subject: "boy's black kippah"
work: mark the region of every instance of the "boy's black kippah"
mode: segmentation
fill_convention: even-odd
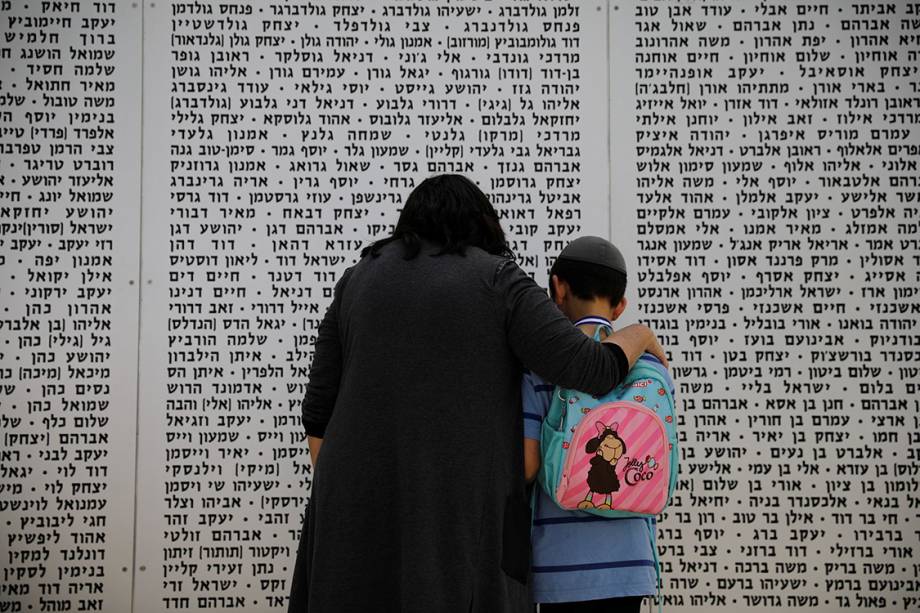
[[[574,261],[585,262],[609,268],[627,275],[625,259],[619,250],[612,244],[603,238],[591,236],[584,236],[576,239],[567,245],[559,255],[557,259],[565,259]]]

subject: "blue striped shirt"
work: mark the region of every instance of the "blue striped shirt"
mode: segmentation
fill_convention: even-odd
[[[656,593],[656,571],[652,550],[655,521],[641,518],[609,519],[581,512],[561,510],[539,485],[535,482],[532,569],[531,579],[535,602],[570,602],[619,597],[652,595]],[[525,438],[540,440],[542,423],[549,408],[555,388],[533,373],[525,373],[522,383]]]

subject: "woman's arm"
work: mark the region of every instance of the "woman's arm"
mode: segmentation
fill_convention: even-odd
[[[612,343],[619,346],[625,353],[630,369],[642,354],[647,352],[653,355],[667,368],[668,360],[654,332],[647,326],[640,324],[632,324],[614,332],[606,337],[602,342],[607,343]]]
[[[309,439],[321,441],[325,434],[325,428],[332,414],[338,394],[342,371],[343,355],[339,325],[339,310],[341,295],[350,272],[348,269],[336,285],[333,299],[318,329],[306,392],[302,404],[302,421],[307,435],[311,453],[311,459],[315,462],[319,453],[319,446]]]
[[[494,289],[498,293],[505,312],[507,336],[513,351],[523,364],[546,380],[562,386],[594,394],[606,393],[621,381],[632,364],[645,351],[663,353],[653,332],[644,325],[630,326],[610,336],[607,343],[599,344],[575,328],[572,324],[551,301],[544,291],[512,261],[505,261],[498,265],[494,280]]]
[[[318,437],[308,436],[308,443],[311,461],[315,469],[317,463],[318,457],[323,440],[322,438]]]

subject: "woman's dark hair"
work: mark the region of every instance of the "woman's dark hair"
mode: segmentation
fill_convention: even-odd
[[[596,453],[602,441],[608,436],[612,436],[622,445],[622,454],[626,454],[626,445],[624,440],[620,437],[616,431],[611,429],[608,427],[596,437],[587,441],[585,449],[585,453]]]
[[[407,198],[392,235],[371,244],[362,251],[362,257],[369,253],[376,258],[384,245],[397,241],[403,242],[406,260],[415,258],[419,253],[422,240],[427,240],[441,246],[440,251],[436,255],[455,253],[464,254],[467,247],[478,247],[491,254],[509,257],[513,256],[495,210],[484,193],[470,179],[458,174],[444,174],[427,178],[414,188]]]
[[[619,304],[625,293],[627,283],[626,274],[608,267],[586,262],[558,258],[551,269],[549,287],[552,298],[555,299],[555,292],[551,279],[554,274],[561,280],[566,281],[575,296],[583,300],[590,300],[596,298],[607,298],[613,306]]]

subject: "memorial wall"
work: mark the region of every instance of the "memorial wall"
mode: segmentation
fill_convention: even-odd
[[[476,180],[497,207],[521,266],[545,286],[548,268],[565,243],[585,233],[609,237],[626,253],[631,273],[626,320],[649,323],[669,350],[678,396],[681,474],[674,502],[657,523],[665,611],[920,609],[920,2],[445,0],[214,2],[0,2],[0,611],[285,610],[301,520],[309,498],[312,470],[299,417],[315,336],[336,281],[368,242],[391,233],[404,197],[427,175],[456,171]]]

